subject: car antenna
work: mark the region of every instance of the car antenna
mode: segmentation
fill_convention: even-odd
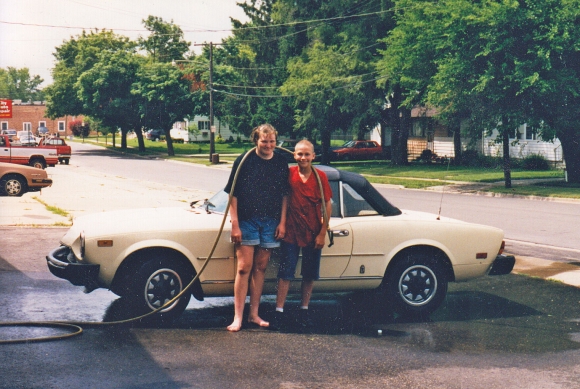
[[[440,220],[442,207],[443,196],[445,192],[446,182],[444,182],[443,187],[441,194],[440,203],[438,213],[436,220]],[[449,172],[450,162],[451,162],[451,158],[447,158],[448,165],[447,168],[447,172]]]

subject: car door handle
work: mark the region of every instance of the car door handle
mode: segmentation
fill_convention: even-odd
[[[332,230],[333,235],[336,237],[344,237],[349,236],[349,231],[347,230]]]

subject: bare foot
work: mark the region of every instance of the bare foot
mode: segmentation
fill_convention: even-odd
[[[251,323],[265,328],[269,327],[270,323],[264,320],[259,317],[255,317],[253,318],[248,318],[248,323]]]
[[[241,320],[234,319],[234,320],[227,328],[228,331],[233,332],[237,332],[241,330],[242,324]]]

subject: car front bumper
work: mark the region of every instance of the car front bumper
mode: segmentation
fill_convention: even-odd
[[[515,264],[515,257],[512,255],[507,255],[500,254],[496,258],[492,264],[488,273],[491,276],[508,274],[512,271]]]
[[[78,263],[71,249],[66,246],[60,246],[49,253],[46,257],[48,267],[51,273],[57,277],[67,280],[74,285],[87,287],[88,292],[98,288],[98,278],[100,267],[100,265],[92,264],[86,264]]]

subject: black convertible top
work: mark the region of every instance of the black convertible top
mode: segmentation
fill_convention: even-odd
[[[390,203],[372,186],[368,180],[358,173],[344,171],[325,165],[315,165],[316,168],[324,172],[330,181],[342,181],[348,184],[368,202],[376,211],[385,216],[394,216],[402,213],[399,209]]]

